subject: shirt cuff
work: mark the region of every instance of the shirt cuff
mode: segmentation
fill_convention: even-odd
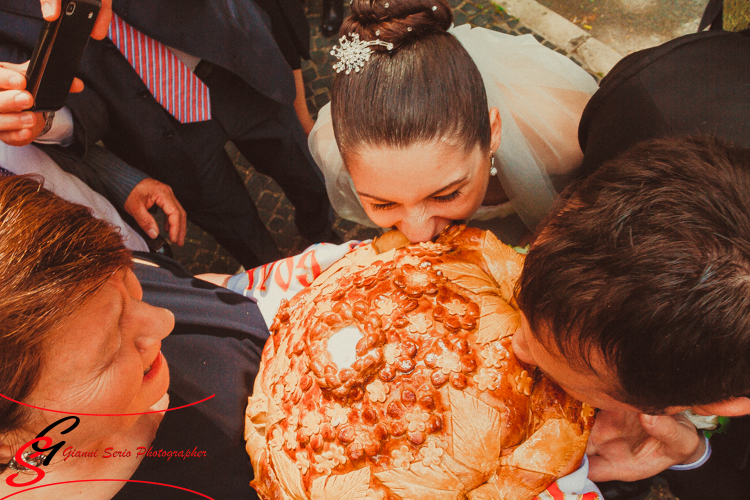
[[[45,134],[41,135],[34,140],[35,143],[51,145],[58,145],[66,147],[70,145],[73,141],[74,135],[74,127],[72,113],[68,107],[64,107],[55,113],[51,128]]]
[[[689,464],[680,464],[669,467],[669,470],[684,471],[695,469],[701,466],[707,462],[711,455],[711,448],[710,441],[705,436],[703,437],[705,444],[705,450],[702,456],[697,460]]]

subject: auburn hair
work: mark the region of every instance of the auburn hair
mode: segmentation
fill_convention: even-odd
[[[87,207],[68,202],[43,188],[39,178],[29,176],[0,177],[0,390],[6,398],[0,398],[0,440],[14,448],[22,443],[13,443],[13,433],[25,423],[30,415],[28,408],[8,400],[24,401],[34,389],[44,363],[46,347],[54,334],[56,324],[73,313],[119,268],[131,265],[131,254],[123,245],[119,231],[108,222],[95,218]],[[0,464],[1,473],[8,464]]]

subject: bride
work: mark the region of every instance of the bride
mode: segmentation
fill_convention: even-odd
[[[583,158],[577,140],[577,128],[584,106],[598,87],[591,76],[569,59],[539,44],[531,35],[513,36],[466,25],[453,28],[450,6],[443,0],[352,0],[351,13],[341,28],[342,37],[332,53],[338,58],[331,103],[323,108],[309,139],[311,152],[324,174],[331,203],[341,217],[369,226],[396,227],[413,242],[430,240],[451,222],[472,219],[472,224],[494,231],[504,242],[513,243],[540,221]]]

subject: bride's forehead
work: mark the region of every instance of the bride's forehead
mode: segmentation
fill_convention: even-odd
[[[411,170],[418,168],[455,170],[459,166],[463,166],[481,157],[479,145],[468,148],[461,144],[456,144],[443,140],[437,139],[404,145],[377,144],[360,146],[348,156],[346,163],[349,170],[356,169],[380,169],[397,170],[404,168]]]

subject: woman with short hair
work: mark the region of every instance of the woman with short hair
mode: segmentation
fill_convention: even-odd
[[[117,228],[93,216],[88,209],[57,197],[27,175],[0,178],[0,392],[5,397],[0,398],[0,498],[29,489],[22,498],[73,498],[98,499],[185,498],[185,488],[213,498],[258,498],[248,484],[253,475],[243,442],[244,412],[267,333],[254,303],[226,290],[215,292],[210,284],[153,266],[148,254],[136,254],[137,260],[124,246]],[[174,291],[181,306],[172,311],[143,301],[143,290],[135,272],[146,277],[146,285],[158,290],[148,300],[159,304],[167,290]],[[213,306],[206,297],[212,293],[233,295],[220,301],[226,307],[215,321],[204,317]],[[149,272],[164,272],[149,284]],[[193,288],[181,286],[180,280],[194,283]],[[176,336],[168,338],[177,318]]]

